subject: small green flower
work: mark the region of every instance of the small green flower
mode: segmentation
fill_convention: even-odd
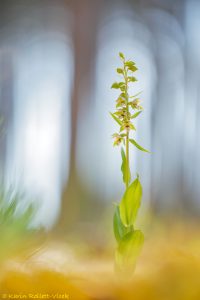
[[[139,110],[143,110],[143,108],[140,104],[141,102],[139,98],[136,98],[138,99],[133,100],[130,104],[133,110],[134,109]]]
[[[117,108],[123,106],[125,106],[126,103],[124,98],[120,97],[116,100],[116,106]]]
[[[128,112],[126,108],[120,108],[122,109],[118,109],[114,114],[118,116],[119,118],[120,119],[124,121],[126,121],[130,120],[131,116],[131,113],[129,111]]]
[[[124,140],[123,136],[117,133],[115,133],[111,136],[114,138],[113,146],[118,146],[122,143],[120,142],[124,142]]]
[[[129,121],[125,121],[122,126],[121,125],[120,131],[122,131],[126,130],[128,133],[131,129],[134,130],[135,130],[135,128],[133,124]]]

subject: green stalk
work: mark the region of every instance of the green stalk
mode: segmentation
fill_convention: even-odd
[[[126,137],[126,143],[125,141],[126,147],[126,188],[128,188],[129,184],[129,132],[127,128]],[[129,111],[128,102],[128,83],[126,67],[124,65],[124,70],[125,86],[126,103],[126,107],[127,115]]]
[[[126,188],[128,188],[129,184],[129,134],[127,130],[126,141]]]

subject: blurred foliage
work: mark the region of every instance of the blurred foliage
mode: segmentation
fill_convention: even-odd
[[[23,195],[17,192],[12,188],[5,190],[1,185],[0,190],[0,242],[0,262],[7,257],[17,252],[25,246],[27,240],[31,239],[36,230],[31,227],[35,214],[37,210],[35,206],[31,203],[27,205]]]

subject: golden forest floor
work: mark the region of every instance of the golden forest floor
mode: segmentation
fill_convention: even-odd
[[[112,249],[100,255],[91,252],[83,255],[75,255],[73,250],[65,242],[52,241],[48,241],[40,248],[29,256],[19,255],[15,258],[5,260],[1,266],[0,277],[0,299],[66,299],[77,300],[81,299],[100,300],[111,300],[118,299],[131,300],[136,299],[143,300],[200,300],[200,228],[199,223],[189,223],[177,222],[162,226],[160,223],[152,232],[147,234],[143,250],[139,258],[135,272],[132,278],[127,278],[116,276],[113,270],[113,264]]]

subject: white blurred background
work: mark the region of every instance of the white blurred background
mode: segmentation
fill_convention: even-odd
[[[51,228],[53,224],[63,224],[67,221],[79,223],[101,218],[107,208],[112,208],[112,203],[119,200],[124,188],[122,183],[120,169],[120,151],[112,146],[111,136],[117,129],[109,114],[114,108],[117,93],[109,88],[118,77],[115,70],[120,63],[118,56],[119,50],[135,61],[139,69],[136,76],[138,81],[133,88],[134,93],[141,91],[144,110],[143,114],[138,118],[136,140],[152,151],[151,155],[140,152],[132,148],[131,159],[131,167],[133,175],[139,172],[144,189],[143,206],[157,213],[169,211],[197,214],[200,208],[200,156],[199,152],[200,140],[200,123],[198,117],[200,110],[199,70],[200,66],[200,2],[193,0],[139,0],[131,1],[75,0],[71,1],[35,0],[1,0],[0,5],[0,114],[2,122],[0,145],[0,171],[2,180],[9,185],[19,186],[35,199],[39,199],[40,207],[36,222]]]

